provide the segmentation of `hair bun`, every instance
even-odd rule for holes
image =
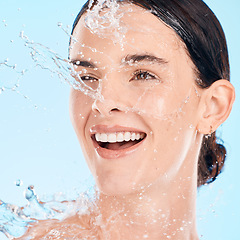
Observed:
[[[198,163],[198,187],[205,184],[208,184],[214,181],[221,172],[223,168],[226,157],[226,149],[222,144],[218,143],[217,144],[217,140],[215,132],[213,133],[212,133],[210,137],[209,137],[205,135],[202,142],[201,152],[200,153]]]

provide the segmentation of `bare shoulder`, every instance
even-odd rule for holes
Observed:
[[[63,221],[57,220],[45,220],[39,221],[28,228],[27,232],[22,237],[18,238],[18,240],[41,239],[81,239],[100,239],[99,232],[99,228],[95,225],[93,220],[94,216],[87,214],[83,215],[75,214],[75,215],[64,219]]]

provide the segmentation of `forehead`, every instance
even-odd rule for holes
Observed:
[[[180,51],[186,55],[184,45],[175,32],[158,18],[147,10],[133,4],[120,4],[116,12],[112,14],[111,9],[104,8],[97,14],[93,12],[86,12],[80,19],[74,31],[73,36],[77,41],[71,46],[70,53],[71,57],[76,57],[77,54],[82,51],[92,53],[92,48],[96,49],[99,52],[104,53],[107,49],[108,55],[112,55],[116,56],[117,51],[122,52],[133,53],[137,51],[148,53],[155,53],[164,57],[164,55],[171,55],[176,51]]]

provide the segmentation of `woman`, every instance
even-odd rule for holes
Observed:
[[[178,239],[197,239],[195,208],[197,187],[215,180],[223,167],[226,151],[223,145],[216,143],[215,131],[229,116],[235,96],[234,89],[229,80],[229,68],[227,48],[223,31],[217,19],[208,7],[200,0],[165,0],[149,1],[132,0],[115,2],[87,2],[82,9],[74,22],[70,44],[69,57],[75,82],[70,94],[70,113],[72,122],[90,169],[95,179],[98,191],[94,204],[85,214],[78,213],[61,221],[46,221],[31,229],[27,235],[35,239]],[[78,89],[85,89],[84,93]]]

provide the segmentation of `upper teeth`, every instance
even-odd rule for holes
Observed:
[[[136,140],[143,139],[145,134],[143,133],[125,132],[120,132],[116,133],[96,133],[95,135],[96,141],[103,142],[107,142],[111,143],[127,141],[133,140],[132,141]]]

